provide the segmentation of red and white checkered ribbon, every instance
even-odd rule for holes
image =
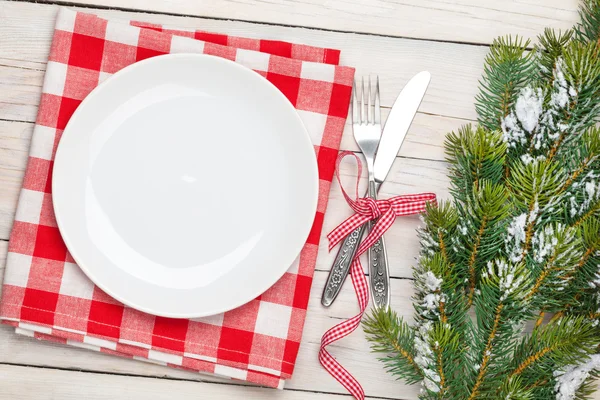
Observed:
[[[358,198],[354,200],[349,197],[342,186],[339,174],[339,165],[346,156],[351,155],[356,159],[358,170],[356,188],[358,194],[358,185],[362,170],[362,164],[358,156],[351,152],[342,152],[339,156],[336,163],[336,175],[343,194],[346,200],[355,213],[328,234],[329,251],[349,234],[366,222],[373,220],[378,220],[367,236],[361,243],[352,261],[350,272],[353,285],[357,296],[360,312],[353,317],[330,328],[322,337],[319,355],[319,359],[324,368],[352,394],[354,398],[361,400],[365,398],[364,390],[360,384],[326,349],[328,345],[341,339],[353,332],[359,325],[368,304],[369,298],[368,284],[359,257],[378,240],[391,226],[398,216],[418,214],[425,211],[427,203],[436,203],[436,196],[432,193],[426,193],[396,196],[390,199],[374,200],[370,198]]]

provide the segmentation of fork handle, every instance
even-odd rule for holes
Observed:
[[[345,280],[349,272],[351,264],[358,248],[366,227],[365,223],[350,233],[343,241],[336,256],[325,285],[321,301],[323,306],[328,307],[332,304],[338,295]]]
[[[376,308],[388,308],[390,303],[390,281],[388,261],[384,238],[382,236],[368,249],[369,271],[369,276],[372,298]],[[370,180],[369,185],[369,196],[375,200],[377,197],[376,183]],[[370,221],[368,225],[369,232],[377,221]]]

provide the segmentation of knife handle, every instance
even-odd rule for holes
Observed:
[[[359,246],[360,241],[364,233],[367,224],[363,224],[348,235],[341,244],[331,269],[325,285],[321,301],[322,306],[328,307],[333,303],[339,293],[344,282],[349,272],[352,261]]]
[[[388,308],[390,303],[390,280],[387,253],[383,236],[382,235],[368,250],[369,272],[369,276],[372,299],[376,308]],[[377,197],[377,189],[375,181],[369,182],[369,196],[375,200]],[[369,232],[377,221],[369,221],[368,226]]]
[[[370,284],[372,297],[375,307],[380,308],[385,308],[389,307],[390,301],[390,292],[389,288],[390,284],[388,261],[384,238],[380,237],[368,251],[369,269]],[[369,223],[369,228],[371,228],[374,222]]]

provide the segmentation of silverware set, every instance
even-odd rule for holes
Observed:
[[[405,86],[395,101],[383,129],[381,121],[379,78],[367,77],[365,90],[365,78],[360,79],[360,83],[354,81],[352,101],[352,123],[354,137],[366,160],[368,175],[368,185],[367,196],[376,199],[379,189],[386,178],[400,149],[428,86],[431,78],[429,72],[423,71],[414,76]],[[351,263],[366,229],[370,229],[377,221],[370,221],[349,234],[341,244],[327,279],[321,301],[324,306],[328,307],[334,302],[349,272]],[[390,285],[388,261],[384,238],[382,236],[368,251],[369,279],[374,307],[389,308],[390,298]]]

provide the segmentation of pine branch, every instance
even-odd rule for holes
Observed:
[[[507,358],[512,352],[515,336],[519,334],[519,330],[512,327],[527,318],[528,314],[524,308],[525,302],[525,296],[532,284],[531,276],[523,264],[510,264],[503,260],[488,263],[487,269],[482,275],[480,291],[474,302],[477,319],[477,327],[473,334],[475,341],[471,349],[471,358],[478,367],[478,372],[474,380],[468,383],[470,388],[469,400],[484,398],[497,394],[498,390],[497,382],[499,377],[505,374]]]
[[[538,385],[535,383],[529,387],[525,386],[521,379],[516,378],[504,384],[499,393],[498,396],[499,399],[512,400],[530,400],[534,399],[533,391]]]
[[[468,270],[469,284],[467,292],[469,306],[471,305],[480,270],[492,259],[498,254],[504,244],[499,233],[505,229],[504,221],[509,212],[508,194],[503,185],[492,184],[484,180],[480,188],[475,188],[470,204],[465,208],[460,207],[463,218],[461,232],[467,240],[464,245],[466,259],[462,260]]]
[[[513,360],[509,367],[511,371],[506,378],[506,382],[519,377],[526,381],[538,381],[546,379],[548,370],[554,371],[564,369],[570,365],[583,363],[593,354],[600,341],[597,328],[581,317],[566,317],[550,323],[540,329],[536,330],[528,337],[524,338],[515,350]]]
[[[545,161],[536,161],[531,163],[515,165],[512,172],[510,179],[507,183],[511,191],[514,204],[519,213],[512,220],[506,240],[507,246],[506,250],[512,262],[521,262],[529,252],[536,225],[542,216],[546,214],[552,214],[562,198],[560,192],[565,172],[560,168],[558,163]]]
[[[592,127],[584,132],[578,142],[574,144],[570,151],[564,153],[564,157],[560,158],[562,163],[563,161],[570,172],[570,175],[561,188],[561,192],[568,191],[571,196],[575,195],[578,190],[585,188],[586,182],[588,185],[595,171],[600,169],[600,129],[596,127]]]
[[[374,312],[364,325],[375,350],[381,352],[387,368],[395,375],[424,385],[420,399],[468,400],[511,399],[584,399],[591,389],[591,377],[595,376],[597,367],[589,363],[600,350],[600,158],[600,128],[596,127],[600,112],[600,0],[590,0],[581,7],[581,24],[563,33],[547,30],[540,36],[533,52],[528,52],[529,41],[507,38],[496,39],[486,59],[480,93],[475,100],[480,127],[467,126],[447,135],[445,146],[453,200],[427,209],[423,219],[425,226],[420,230],[421,252],[414,274],[415,325],[411,327],[392,313]],[[524,337],[524,324],[536,324],[532,333]],[[547,313],[557,313],[545,324]]]
[[[460,290],[461,282],[453,272],[453,268],[439,251],[432,254],[423,254],[414,272],[415,293],[412,300],[416,311],[415,320],[415,361],[424,372],[424,398],[438,398],[449,390],[447,386],[449,376],[454,376],[457,367],[465,364],[458,361],[464,352],[466,335],[466,329],[469,325],[467,314],[467,308]],[[435,216],[425,217],[427,219]]]
[[[574,31],[570,30],[563,32],[555,32],[554,30],[546,28],[543,34],[538,37],[538,44],[535,49],[537,58],[536,60],[538,64],[537,67],[539,69],[540,75],[539,80],[542,85],[545,82],[554,82],[555,77],[553,72],[556,68],[558,59],[563,55],[566,45],[570,42],[573,37]]]
[[[452,387],[451,383],[460,378],[462,373],[461,369],[463,364],[464,346],[458,333],[447,324],[437,322],[431,332],[431,340],[433,344],[432,348],[434,352],[439,380],[439,390],[436,395],[434,392],[431,397],[442,399],[459,399],[464,398],[462,391]]]
[[[513,105],[520,90],[530,82],[533,63],[532,53],[527,52],[527,48],[530,44],[529,40],[525,41],[521,38],[503,37],[494,41],[485,60],[484,75],[480,83],[482,90],[476,98],[476,109],[479,116],[478,120],[479,124],[491,131],[500,130],[502,119],[507,116],[510,109]]]
[[[411,384],[422,381],[423,377],[423,372],[419,366],[415,363],[414,342],[414,334],[408,324],[400,319],[395,312],[388,309],[378,309],[364,319],[363,324],[364,330],[371,345],[372,351],[383,355],[378,359],[383,362],[390,373],[403,379],[409,384]]]
[[[563,115],[557,115],[548,127],[558,131],[558,136],[552,144],[548,158],[551,159],[570,145],[584,130],[593,126],[598,122],[598,114],[600,110],[600,57],[600,42],[584,44],[574,41],[567,46],[562,57],[559,69],[556,73],[560,79],[555,83],[556,92],[550,97],[550,104],[562,106]],[[552,139],[553,133],[549,130],[546,136]]]
[[[456,229],[458,222],[458,215],[456,210],[450,202],[441,201],[437,207],[428,204],[422,219],[426,226],[418,232],[421,239],[422,251],[423,256],[431,256],[439,251],[443,257],[444,261],[448,263],[450,270],[456,262],[456,255],[458,251],[456,247]]]
[[[482,357],[482,362],[474,385],[468,400],[472,400],[478,397],[480,388],[483,383],[488,367],[491,357],[491,353],[494,341],[498,332],[498,328],[500,324],[503,309],[505,304],[499,303],[495,311],[492,325],[490,329]]]
[[[569,287],[577,270],[583,251],[580,238],[575,229],[569,228],[564,225],[551,223],[536,232],[532,240],[533,246],[528,262],[529,267],[536,277],[535,283],[525,297],[530,303],[530,307],[534,309],[539,308],[547,312],[561,311],[570,299]]]
[[[479,190],[480,182],[484,180],[495,184],[502,182],[505,162],[506,146],[500,134],[491,134],[480,127],[474,130],[471,125],[466,125],[460,129],[447,135],[445,143],[446,160],[450,167],[449,175],[451,179],[453,196],[463,203],[467,201],[466,194],[474,190]]]
[[[576,220],[575,221],[572,225],[574,227],[578,227],[585,223],[587,221],[594,217],[600,217],[600,199],[598,200],[597,200],[592,204],[587,212]]]
[[[583,1],[579,11],[580,23],[577,24],[575,28],[577,39],[583,42],[596,42],[600,41],[600,1],[596,0],[587,0]]]

